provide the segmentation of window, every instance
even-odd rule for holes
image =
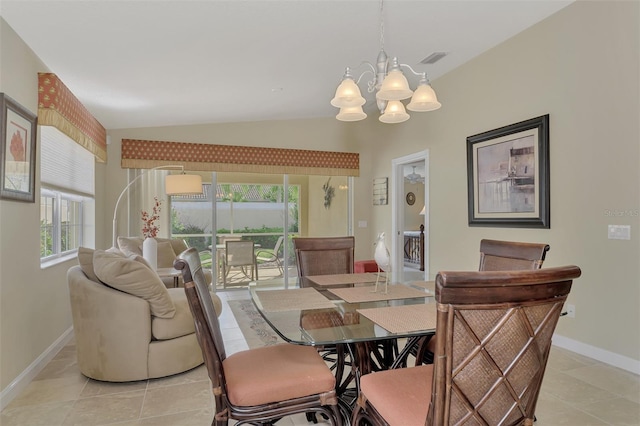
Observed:
[[[40,244],[42,261],[75,253],[78,248],[82,244],[83,222],[83,198],[74,195],[61,192],[42,189],[41,194],[41,240]]]
[[[53,127],[40,126],[41,150],[40,242],[41,264],[53,263],[75,255],[81,245],[93,245],[94,239],[94,158],[92,154]]]

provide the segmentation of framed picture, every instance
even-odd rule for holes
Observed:
[[[468,217],[470,226],[550,228],[549,129],[549,114],[471,136],[467,138]]]
[[[373,180],[373,205],[388,205],[388,178],[384,178],[377,178]]]
[[[5,94],[0,92],[0,149],[2,154],[0,164],[0,198],[25,202],[35,202],[36,128],[37,117]]]

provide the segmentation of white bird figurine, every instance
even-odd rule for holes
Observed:
[[[390,254],[385,244],[384,237],[384,231],[378,235],[375,245],[374,255],[374,259],[378,267],[378,275],[376,281],[375,287],[373,292],[377,292],[378,284],[380,277],[380,271],[385,271],[385,285],[384,294],[387,294],[390,271]]]

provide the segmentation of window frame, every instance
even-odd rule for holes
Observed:
[[[78,249],[83,243],[85,227],[85,212],[87,197],[85,197],[54,189],[42,187],[40,193],[41,208],[40,221],[40,256],[41,267],[45,267],[63,261],[67,260],[76,256]],[[62,251],[62,205],[63,201],[74,203],[79,203],[79,216],[78,223],[72,224],[78,231],[75,243],[75,248]],[[42,256],[43,239],[43,229],[42,218],[43,220],[42,201],[43,198],[49,198],[54,200],[52,204],[51,221],[52,233],[52,254]]]

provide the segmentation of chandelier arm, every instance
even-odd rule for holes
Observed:
[[[372,93],[375,89],[375,86],[377,82],[377,78],[376,69],[373,64],[367,61],[363,61],[356,67],[350,67],[351,70],[358,69],[364,66],[368,66],[368,68],[363,71],[355,81],[358,85],[366,74],[370,72],[372,75],[372,79],[367,82],[368,87],[367,89],[368,93]]]
[[[375,77],[376,70],[374,66],[370,62],[366,61],[362,61],[358,66],[354,67],[349,67],[351,70],[355,70],[359,69],[365,65],[369,67],[369,69],[365,69],[360,75],[356,81],[356,83],[359,83],[361,79],[366,73],[370,71]]]
[[[406,64],[399,64],[400,67],[405,67],[409,69],[414,75],[424,77],[422,78],[426,78],[426,72],[418,72],[413,69],[410,65]]]

